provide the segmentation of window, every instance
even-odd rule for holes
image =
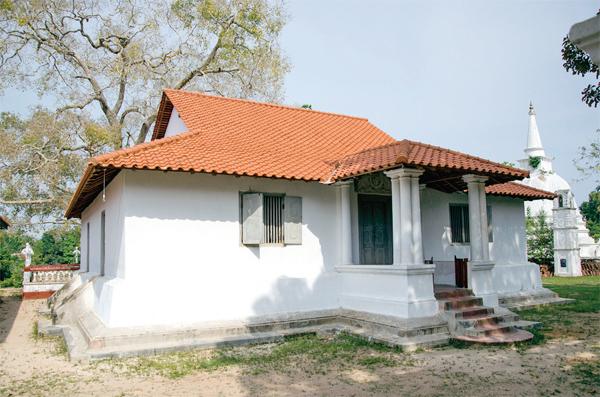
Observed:
[[[450,204],[450,217],[451,235],[452,243],[470,243],[469,216],[468,204]],[[492,212],[492,208],[488,204],[487,209],[488,237],[489,242],[493,242]]]
[[[104,276],[105,274],[105,211],[102,211],[101,215],[100,246],[100,276]]]
[[[86,272],[88,272],[90,268],[90,225],[88,221],[86,224],[86,261],[85,259],[86,267]]]
[[[280,194],[258,193],[241,193],[241,201],[242,243],[248,245],[271,244],[301,244],[302,236],[302,204],[301,197],[288,196]]]
[[[469,243],[469,221],[468,204],[450,204],[450,217],[451,233],[452,243]]]
[[[265,194],[263,196],[263,222],[264,226],[263,231],[263,237],[262,242],[265,244],[283,244],[284,242],[283,220],[284,204],[284,196]]]

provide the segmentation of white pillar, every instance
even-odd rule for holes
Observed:
[[[352,253],[352,238],[351,215],[351,190],[353,185],[353,181],[344,181],[337,184],[340,191],[340,225],[341,265],[348,265],[353,264]]]
[[[412,180],[411,193],[412,197],[411,201],[412,207],[412,241],[413,245],[412,247],[413,263],[417,263],[419,264],[424,263],[423,256],[422,231],[421,224],[420,190],[419,179],[419,175],[413,174]]]
[[[485,185],[479,185],[479,202],[480,216],[481,238],[482,260],[486,261],[490,261],[489,246],[488,218],[487,211],[487,206],[485,189]]]
[[[398,175],[393,174],[389,177],[391,178],[392,220],[392,230],[393,252],[393,264],[398,266],[401,262],[401,244],[400,221],[400,196]]]
[[[400,195],[400,228],[401,250],[401,263],[406,264],[414,263],[412,253],[412,206],[411,201],[412,197],[411,192],[411,177],[408,175],[403,175],[399,177]]]
[[[485,182],[488,177],[476,175],[464,175],[463,180],[467,183],[468,189],[469,213],[469,222],[471,253],[471,257],[468,266],[468,287],[473,291],[475,295],[481,297],[485,306],[498,306],[498,298],[494,284],[493,273],[494,263],[489,260],[489,252],[487,222],[487,210],[485,192]]]
[[[421,222],[420,193],[419,176],[423,174],[423,170],[409,169],[396,169],[385,172],[386,175],[391,178],[392,196],[392,205],[394,257],[394,264],[423,264],[423,252]]]
[[[482,246],[483,242],[481,233],[482,229],[481,223],[480,196],[480,188],[487,178],[476,175],[464,175],[463,180],[467,182],[468,190],[469,218],[470,246],[471,252],[471,261],[479,261],[483,260],[483,253]]]

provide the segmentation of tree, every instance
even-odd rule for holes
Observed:
[[[68,264],[75,263],[75,258],[73,252],[79,245],[80,230],[78,226],[73,227],[67,226],[63,226],[47,230],[38,241],[36,241],[33,247],[35,254],[33,259],[35,264]]]
[[[574,75],[586,76],[588,73],[595,76],[597,80],[600,76],[600,69],[597,65],[593,63],[589,55],[577,47],[570,41],[568,37],[563,38],[562,57],[564,61],[563,67]],[[600,103],[600,81],[594,84],[589,84],[582,92],[582,101],[590,107],[597,107],[598,103]]]
[[[60,111],[91,109],[101,116],[102,124],[109,134],[119,134],[123,145],[144,142],[156,117],[157,105],[162,88],[188,88],[236,97],[255,97],[276,100],[281,95],[282,79],[288,67],[278,45],[278,38],[285,21],[282,5],[265,0],[178,0],[171,2],[156,0],[105,1],[95,0],[56,0],[34,1],[2,0],[0,4],[0,70],[4,76],[0,84],[14,85],[18,82],[53,94],[61,104]]]
[[[13,114],[5,113],[0,114],[0,211],[10,216],[16,227],[31,227],[36,224],[63,223],[63,210],[84,167],[84,159],[120,144],[113,136],[104,134],[106,130],[100,127],[83,114],[64,113],[54,114],[38,108],[29,120],[23,120]]]
[[[14,255],[22,250],[26,242],[31,242],[31,239],[18,232],[10,231],[0,231],[0,287],[22,287],[22,273],[24,262],[20,257]]]
[[[591,237],[592,237],[596,240],[600,239],[600,186],[597,186],[595,191],[590,192],[589,196],[588,201],[582,203],[580,207],[581,212],[584,218]]]
[[[276,0],[139,0],[117,1],[83,0],[56,0],[34,1],[0,0],[0,89],[9,86],[21,87],[52,95],[57,101],[57,111],[36,110],[30,120],[22,120],[13,115],[2,115],[0,122],[0,208],[26,224],[31,217],[38,224],[63,222],[62,213],[74,188],[86,158],[108,150],[146,141],[155,117],[162,88],[192,89],[235,97],[248,97],[277,101],[281,95],[283,77],[289,66],[280,49],[278,40],[286,19],[282,5]]]
[[[532,215],[529,208],[526,215],[527,252],[529,260],[535,263],[552,265],[554,256],[553,249],[553,231],[547,220],[545,212],[542,210],[536,215]]]
[[[600,183],[600,128],[596,132],[594,139],[589,146],[583,146],[579,147],[579,157],[574,161],[577,168],[584,177],[588,177],[595,178],[596,183]]]

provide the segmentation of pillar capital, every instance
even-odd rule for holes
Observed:
[[[346,188],[351,187],[354,183],[354,182],[351,178],[350,180],[346,180],[335,182],[336,183],[332,184],[338,188]]]
[[[420,176],[424,173],[424,171],[419,169],[405,168],[399,168],[390,170],[384,172],[385,175],[392,179],[404,177],[414,177],[418,178]]]
[[[469,184],[470,183],[484,183],[488,180],[487,176],[476,175],[472,174],[468,174],[462,176],[463,181]]]

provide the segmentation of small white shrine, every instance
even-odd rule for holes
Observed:
[[[591,237],[568,182],[553,170],[552,158],[547,155],[543,147],[536,119],[536,113],[532,104],[530,102],[529,111],[529,125],[527,141],[527,145],[524,151],[526,157],[519,161],[519,166],[530,171],[530,177],[519,182],[528,186],[552,192],[558,192],[568,198],[570,213],[575,218],[571,221],[576,230],[570,231],[568,237],[562,236],[562,229],[554,227],[556,233],[561,234],[558,238],[555,234],[555,239],[562,241],[566,238],[574,240],[568,244],[578,249],[578,256],[583,259],[591,259],[600,258],[600,244]],[[541,199],[525,202],[525,208],[533,217],[543,211],[550,223],[554,224],[553,218],[556,213],[553,200]],[[569,275],[581,275],[581,266],[576,266],[580,271]],[[555,268],[559,270],[559,264],[555,263]]]

